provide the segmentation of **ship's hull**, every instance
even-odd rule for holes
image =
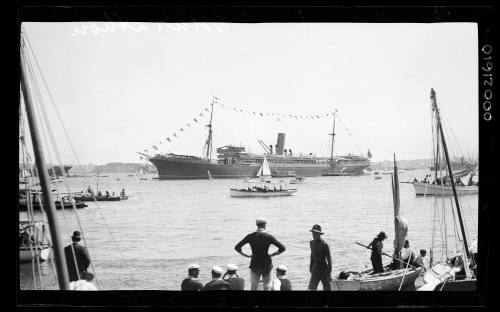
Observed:
[[[198,159],[191,160],[168,158],[157,158],[153,157],[149,159],[156,167],[158,172],[158,179],[163,180],[188,179],[209,179],[209,176],[219,179],[224,178],[240,178],[255,177],[259,170],[261,164],[257,163],[241,164],[224,164],[212,163],[206,160]],[[364,169],[370,166],[369,162],[363,162],[359,164],[355,162],[350,162],[339,165],[332,169],[330,165],[326,163],[306,164],[296,164],[292,163],[286,164],[276,164],[268,160],[270,169],[272,174],[284,171],[294,171],[296,175],[309,177],[326,175],[330,173],[341,175],[362,175]]]

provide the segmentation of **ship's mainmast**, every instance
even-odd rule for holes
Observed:
[[[333,169],[334,164],[333,157],[334,144],[335,128],[335,115],[334,113],[334,117],[332,133],[328,134],[332,136],[331,151],[331,155],[330,164]]]
[[[207,126],[209,129],[208,138],[206,144],[207,149],[207,153],[206,156],[209,161],[211,161],[212,147],[212,124],[213,112],[213,108],[215,101],[215,97],[213,97],[213,100],[211,104],[211,112],[210,121],[208,125]]]

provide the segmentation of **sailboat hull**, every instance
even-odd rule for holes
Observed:
[[[421,268],[409,270],[405,273],[405,269],[403,269],[387,272],[374,275],[370,275],[362,277],[357,280],[332,279],[331,286],[332,291],[398,291],[401,285],[401,289],[405,289],[409,287],[414,287],[415,281],[421,272]]]
[[[39,247],[38,250],[34,249],[32,249],[29,247],[19,247],[19,260],[21,263],[30,262],[38,257],[40,261],[45,261],[49,259],[51,255],[51,247]]]
[[[413,184],[416,195],[429,195],[442,196],[440,195],[449,196],[453,196],[453,192],[451,184],[445,186],[433,184],[418,182],[413,182]],[[479,188],[478,186],[456,186],[457,195],[467,195],[478,194]]]

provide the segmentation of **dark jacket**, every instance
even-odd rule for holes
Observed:
[[[280,291],[290,291],[292,290],[292,286],[290,281],[288,279],[284,278],[283,278],[281,280],[280,278],[281,285],[280,287]]]
[[[257,231],[247,235],[246,237],[235,246],[235,251],[241,252],[241,247],[248,243],[249,243],[252,251],[251,261],[249,266],[251,269],[255,268],[272,269],[272,261],[268,251],[271,244],[275,245],[280,253],[285,251],[285,246],[278,241],[273,235],[265,231]]]
[[[214,280],[205,284],[205,290],[232,290],[232,287],[230,283],[226,281],[221,279],[222,280]]]
[[[181,290],[184,291],[200,291],[204,289],[204,288],[203,284],[199,281],[195,279],[189,278],[185,278],[187,279],[184,279],[181,285]]]
[[[69,245],[64,248],[66,263],[68,268],[68,272],[70,281],[77,281],[79,278],[78,274],[84,271],[86,271],[89,266],[91,261],[86,247],[81,246],[77,243],[73,242],[73,248]],[[77,263],[77,268],[75,265],[75,258]],[[73,255],[73,251],[74,249],[74,257]]]
[[[321,271],[326,271],[331,274],[332,267],[330,250],[328,244],[324,240],[320,239],[321,240],[311,240],[310,243],[311,254],[310,261],[310,271],[316,270]]]
[[[239,277],[235,277],[225,280],[231,284],[232,290],[244,290],[245,282],[243,278]]]
[[[370,247],[371,247],[372,251],[370,259],[372,260],[378,258],[376,259],[381,258],[381,256],[383,252],[383,245],[382,240],[381,240],[377,237],[372,240],[372,242],[367,246]]]

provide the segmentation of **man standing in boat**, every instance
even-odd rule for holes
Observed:
[[[311,230],[314,239],[310,241],[311,256],[310,259],[310,271],[311,275],[309,284],[308,289],[313,291],[317,290],[318,285],[321,280],[322,283],[324,291],[331,291],[331,286],[330,284],[332,267],[331,260],[331,256],[329,246],[320,236],[324,234],[321,229],[321,225],[315,224]]]
[[[78,243],[81,239],[81,233],[78,231],[74,231],[72,238],[72,244],[65,247],[64,249],[69,276],[70,282],[77,281],[80,279],[79,276],[82,272],[86,272],[89,266],[91,261],[86,247],[78,245]]]
[[[368,246],[370,248],[371,246],[372,251],[370,259],[372,263],[373,269],[373,274],[381,273],[383,272],[382,259],[383,249],[383,245],[382,241],[386,239],[387,237],[384,231],[381,231],[372,241]]]
[[[271,257],[281,254],[285,251],[285,246],[281,243],[271,234],[265,231],[267,221],[263,218],[257,218],[256,223],[258,229],[254,232],[249,234],[235,246],[235,250],[243,256],[251,258],[250,265],[250,274],[251,290],[257,290],[261,278],[262,276],[263,286],[264,290],[270,290],[271,286],[271,278],[272,262]],[[252,255],[248,255],[242,251],[242,247],[247,243],[251,245]],[[271,254],[267,254],[271,244],[277,247],[277,251]]]

